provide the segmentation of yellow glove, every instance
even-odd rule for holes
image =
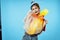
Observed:
[[[46,9],[45,9],[40,12],[40,16],[43,16],[41,15],[46,16],[48,14],[48,10]]]

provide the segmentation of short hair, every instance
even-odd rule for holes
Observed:
[[[34,5],[38,7],[40,10],[39,4],[37,3],[35,3],[31,5],[31,11],[32,9],[32,8]]]

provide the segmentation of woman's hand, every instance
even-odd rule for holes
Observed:
[[[45,27],[48,22],[47,20],[44,20],[43,27]]]
[[[45,20],[45,24],[49,23],[47,22],[49,21]]]

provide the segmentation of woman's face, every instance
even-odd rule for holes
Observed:
[[[32,12],[36,14],[40,13],[40,10],[35,4],[32,8]]]

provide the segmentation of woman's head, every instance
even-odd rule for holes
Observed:
[[[32,12],[37,14],[40,13],[40,8],[38,3],[34,3],[31,7]]]

